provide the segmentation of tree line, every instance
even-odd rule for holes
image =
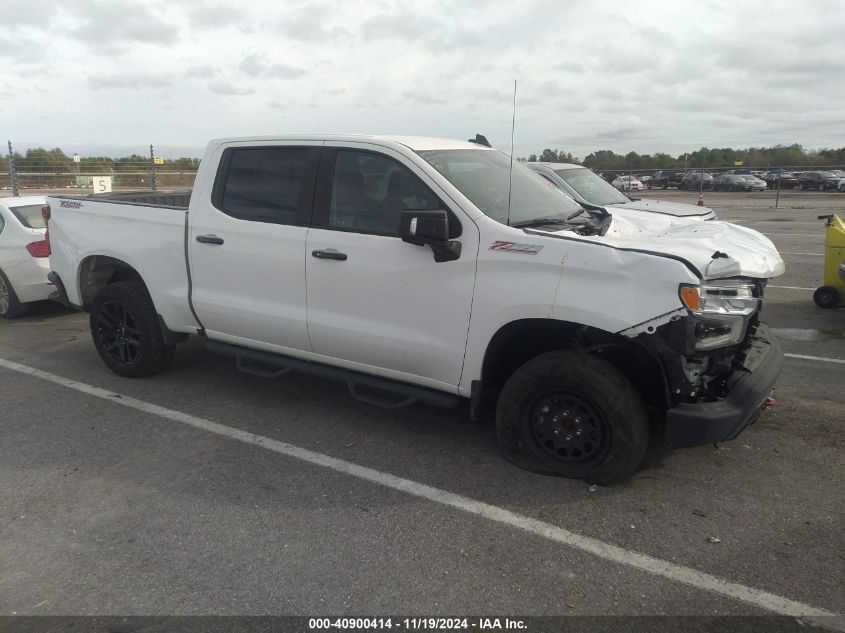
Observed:
[[[723,148],[702,148],[696,151],[673,156],[660,152],[653,154],[640,154],[632,151],[623,155],[617,154],[610,150],[600,150],[589,154],[582,160],[563,150],[545,149],[540,155],[534,154],[520,160],[531,162],[560,162],[581,164],[594,170],[663,169],[727,168],[735,166],[736,161],[741,161],[744,167],[773,168],[781,166],[802,167],[845,165],[845,148],[809,150],[798,144],[787,145],[779,145],[769,148],[764,147],[743,149]]]
[[[738,160],[746,167],[773,168],[781,166],[798,167],[829,166],[845,166],[845,148],[808,150],[796,143],[788,146],[778,145],[770,147],[740,149],[726,148],[702,148],[693,152],[672,156],[666,153],[640,154],[632,151],[622,155],[609,150],[598,150],[587,155],[583,160],[563,150],[544,149],[542,153],[518,160],[532,162],[556,162],[581,164],[594,170],[626,170],[718,168],[733,167]],[[31,148],[22,155],[15,151],[13,155],[18,169],[51,172],[76,172],[77,164],[59,148],[49,150],[42,148]],[[134,154],[119,158],[100,156],[80,157],[79,170],[86,172],[108,172],[135,171],[149,167],[151,161],[148,156]],[[168,160],[162,165],[156,165],[156,171],[187,171],[196,170],[201,162],[199,158],[182,157]]]
[[[42,148],[33,148],[27,150],[23,155],[18,152],[13,153],[16,168],[35,171],[52,172],[75,172],[78,164],[80,172],[99,172],[103,173],[135,171],[148,168],[152,162],[149,156],[134,154],[119,158],[114,158],[102,156],[80,157],[79,163],[75,163],[72,156],[67,156],[59,147],[49,150]],[[183,171],[196,170],[200,163],[200,158],[179,158],[171,160],[167,159],[164,164],[155,166],[157,171]]]

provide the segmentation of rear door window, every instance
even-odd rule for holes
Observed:
[[[227,149],[224,153],[214,195],[214,204],[218,209],[235,218],[251,221],[295,225],[303,225],[309,221],[311,194],[307,182],[313,183],[319,149],[304,147],[256,147]]]

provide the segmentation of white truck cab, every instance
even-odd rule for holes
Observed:
[[[234,357],[240,370],[270,378],[294,369],[343,380],[357,399],[395,408],[415,402],[449,407],[468,397],[473,417],[494,411],[503,453],[517,464],[540,472],[610,483],[631,476],[642,459],[652,425],[659,427],[674,447],[731,440],[758,416],[771,392],[782,362],[781,350],[759,318],[765,281],[784,272],[783,263],[771,241],[753,230],[720,222],[678,222],[652,213],[616,218],[603,209],[583,207],[504,154],[476,143],[440,139],[331,135],[221,139],[208,144],[192,193],[48,199],[52,273],[57,299],[90,312],[92,338],[106,365],[123,376],[145,376],[165,368],[177,343],[192,334],[207,338],[209,349]]]

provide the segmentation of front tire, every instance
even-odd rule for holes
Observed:
[[[640,395],[628,379],[618,370],[607,362],[587,354],[568,351],[554,351],[539,356],[527,362],[508,379],[499,397],[496,413],[497,434],[503,454],[512,463],[531,471],[558,476],[585,479],[591,482],[605,484],[623,481],[634,473],[644,457],[648,442],[648,418]]]
[[[158,373],[170,363],[173,357],[175,346],[164,343],[155,308],[143,283],[139,281],[125,281],[108,285],[99,293],[93,303],[89,320],[93,341],[98,352],[105,363],[113,372],[125,377],[142,377]]]
[[[0,318],[11,319],[17,318],[23,316],[28,312],[29,304],[21,303],[18,298],[10,282],[3,272],[0,270]]]

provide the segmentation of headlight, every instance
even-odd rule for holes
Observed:
[[[695,334],[696,338],[695,349],[702,350],[732,345],[741,342],[744,337],[748,317],[756,311],[759,305],[759,299],[754,296],[754,285],[740,280],[718,280],[700,286],[682,285],[679,290],[680,299],[696,320]]]

